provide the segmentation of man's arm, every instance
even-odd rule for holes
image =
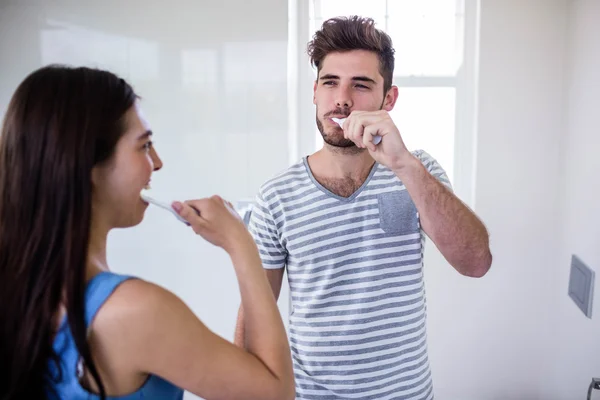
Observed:
[[[486,274],[491,265],[492,257],[489,247],[489,236],[486,228],[476,215],[459,199],[435,177],[429,173],[421,161],[411,154],[394,172],[404,184],[410,195],[419,213],[422,228],[431,239],[449,263],[461,274],[472,277],[481,277]]]
[[[275,297],[276,302],[278,300],[281,289],[283,278],[284,272],[284,268],[280,268],[278,269],[269,269],[265,270],[269,283]],[[241,305],[238,314],[235,332],[234,337],[234,343],[240,347],[245,348],[245,334],[244,315],[243,308]]]
[[[393,104],[384,109],[376,111],[353,111],[343,124],[344,137],[351,139],[360,148],[366,148],[374,159],[392,170],[405,185],[419,213],[422,227],[448,261],[457,271],[466,276],[480,277],[486,274],[491,265],[492,258],[489,246],[489,238],[487,230],[477,216],[423,166],[420,160],[408,151],[397,128],[389,114]],[[382,137],[381,143],[377,145],[373,142],[375,136]]]
[[[248,228],[259,250],[259,254],[271,289],[277,302],[280,293],[287,257],[287,252],[280,241],[277,227],[268,203],[264,200],[264,196],[261,189],[252,210],[248,224]],[[234,343],[244,349],[246,344],[245,337],[245,331],[244,310],[240,304],[234,336]]]

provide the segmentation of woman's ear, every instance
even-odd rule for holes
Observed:
[[[96,186],[97,186],[98,180],[98,171],[96,166],[94,166],[91,171],[91,182],[93,187]]]

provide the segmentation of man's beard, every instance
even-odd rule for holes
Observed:
[[[341,131],[341,127],[337,128],[330,128],[333,132],[329,134],[325,132],[325,128],[320,120],[318,116],[318,107],[316,113],[316,121],[317,127],[320,133],[323,138],[324,142],[331,146],[341,148],[345,148],[356,147],[355,143],[349,139],[347,139],[343,136],[343,132]],[[349,116],[349,110],[336,110],[336,112],[328,113],[327,115],[332,115],[332,114]],[[326,116],[324,116],[324,118],[329,118]]]
[[[323,138],[324,142],[331,146],[343,149],[347,148],[356,147],[355,143],[349,139],[346,139],[341,131],[341,127],[339,127],[340,131],[341,132],[337,132],[337,128],[331,128],[336,130],[331,134],[327,134],[323,125],[318,116],[319,112],[317,106],[316,113],[316,121],[317,127]],[[327,118],[331,115],[340,115],[349,116],[350,112],[349,108],[343,108],[345,109],[338,108],[335,112],[331,112],[326,114],[323,118]],[[383,109],[383,105],[385,101],[385,97],[380,106],[379,110]]]

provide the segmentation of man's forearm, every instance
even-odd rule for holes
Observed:
[[[403,166],[394,171],[404,184],[410,195],[419,213],[422,228],[435,244],[446,259],[457,271],[464,275],[476,277],[482,276],[490,269],[492,257],[489,248],[489,237],[486,228],[476,215],[446,187],[427,171],[421,162],[415,157],[411,155]]]

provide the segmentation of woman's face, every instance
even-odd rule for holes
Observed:
[[[127,111],[125,117],[126,129],[116,146],[113,157],[100,165],[94,167],[92,174],[93,191],[92,202],[92,216],[108,229],[135,226],[143,220],[144,213],[148,205],[140,197],[140,191],[150,184],[152,173],[162,168],[162,162],[153,147],[151,139],[152,133],[139,108],[137,103]]]

